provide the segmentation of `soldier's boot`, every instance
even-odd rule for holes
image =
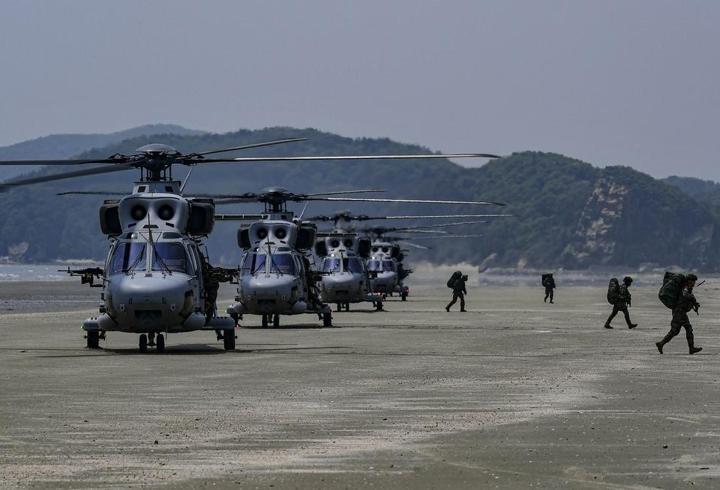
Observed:
[[[445,308],[448,313],[450,310],[450,305],[447,305]]]
[[[692,346],[694,347],[690,347],[689,352],[690,355],[697,353],[703,350],[702,347],[696,347]]]
[[[628,328],[631,329],[633,329],[637,327],[639,325],[635,323],[630,323],[629,325],[628,323]]]
[[[663,348],[665,344],[665,342],[664,341],[660,341],[655,344],[660,354],[663,354]]]
[[[613,328],[610,324],[609,322],[606,322],[604,326],[604,328],[609,329],[613,329]]]

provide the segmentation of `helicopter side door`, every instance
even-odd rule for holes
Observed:
[[[196,307],[204,305],[202,299],[204,296],[204,286],[202,274],[202,262],[199,251],[196,244],[193,241],[186,244],[189,257],[193,272],[190,276],[190,284],[193,292],[194,302]]]

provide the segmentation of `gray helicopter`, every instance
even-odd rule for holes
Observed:
[[[302,221],[302,216],[296,217],[287,207],[288,202],[363,200],[368,198],[336,197],[342,195],[373,192],[382,192],[377,190],[338,191],[310,194],[295,194],[281,188],[270,188],[259,194],[249,193],[235,196],[215,195],[217,204],[228,204],[260,202],[266,206],[262,215],[234,214],[217,214],[216,220],[257,220],[250,225],[241,227],[238,233],[238,244],[244,250],[240,268],[238,293],[235,303],[228,308],[227,312],[238,321],[246,314],[261,315],[263,328],[269,326],[280,327],[280,316],[307,313],[316,313],[326,327],[332,326],[331,311],[327,304],[321,301],[316,284],[321,275],[337,271],[323,271],[319,274],[311,269],[311,252],[315,243],[316,224]],[[347,268],[356,267],[358,273],[365,273],[363,261],[349,257],[351,253],[345,250],[346,260],[337,266]],[[372,199],[372,202],[405,202],[408,200],[386,199]],[[331,238],[330,247],[335,242]],[[334,277],[343,275],[339,272]]]
[[[393,160],[447,158],[497,158],[488,154],[422,155],[377,155],[208,158],[209,155],[299,141],[304,138],[291,138],[196,153],[183,154],[168,145],[154,144],[143,146],[130,155],[116,154],[104,159],[46,160],[22,160],[0,161],[0,165],[84,166],[92,163],[98,166],[75,171],[45,174],[0,183],[0,192],[24,185],[137,169],[141,179],[135,183],[132,193],[118,200],[108,200],[100,207],[100,225],[110,244],[102,275],[102,304],[98,315],[83,322],[88,348],[96,348],[109,330],[139,334],[139,348],[142,353],[155,340],[158,352],[165,351],[165,333],[199,330],[214,330],[223,338],[226,351],[235,349],[235,321],[231,318],[215,316],[215,299],[219,282],[233,279],[233,271],[211,267],[206,256],[201,253],[202,241],[213,229],[215,211],[212,196],[186,197],[181,194],[186,185],[172,178],[172,165],[195,166],[199,164],[337,160]],[[98,276],[94,270],[67,270],[72,275],[80,275],[83,280]],[[66,194],[106,195],[112,193],[100,192],[78,192]]]
[[[412,234],[430,234],[434,238],[440,238],[448,236],[447,232],[432,229],[486,223],[486,221],[466,221],[419,226],[391,227],[384,227],[378,226],[360,229],[356,232],[371,238],[371,252],[366,266],[373,276],[371,283],[371,291],[376,294],[380,294],[384,298],[397,294],[402,301],[406,301],[410,291],[404,281],[413,271],[405,266],[404,260],[408,251],[404,246],[427,248],[427,247],[413,243],[411,238],[405,237],[388,237],[387,233]]]
[[[465,215],[387,216],[354,215],[349,212],[341,212],[331,216],[317,216],[307,219],[312,222],[324,222],[331,221],[336,225],[332,232],[319,233],[319,240],[315,247],[316,255],[322,259],[321,266],[322,277],[321,284],[321,296],[324,301],[337,304],[337,311],[349,311],[350,303],[372,302],[377,311],[383,310],[383,302],[387,294],[395,291],[401,275],[405,278],[409,272],[398,266],[397,256],[382,260],[372,260],[373,249],[372,238],[349,227],[352,222],[381,219],[421,219],[446,217],[463,218],[472,218],[504,215],[470,214]],[[477,201],[396,200],[395,202],[480,205],[505,205],[497,202]],[[404,301],[409,291],[403,286],[398,291]],[[400,253],[400,246],[392,248],[388,247],[387,254]],[[443,233],[416,229],[416,233]],[[376,251],[382,253],[383,246],[379,246]]]

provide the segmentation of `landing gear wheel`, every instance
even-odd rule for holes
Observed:
[[[142,354],[147,352],[148,342],[148,338],[146,334],[141,334],[139,338],[139,350]]]
[[[223,335],[224,347],[225,351],[230,351],[235,350],[235,330],[225,330]]]
[[[280,326],[280,316],[279,314],[275,314],[273,317],[273,327],[275,328],[279,328]]]
[[[262,316],[262,328],[267,328],[268,326],[268,315],[264,314]]]
[[[328,313],[323,313],[323,327],[332,327],[332,317],[331,313],[327,312]]]
[[[86,336],[87,344],[87,348],[92,349],[97,349],[99,348],[99,344],[100,336],[98,331],[88,331]]]
[[[156,339],[156,351],[159,353],[163,353],[165,350],[165,342],[164,335],[162,334],[157,334]]]

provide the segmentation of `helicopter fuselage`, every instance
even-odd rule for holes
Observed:
[[[298,248],[301,241],[310,246],[314,240],[314,226],[301,228],[297,223],[287,219],[292,219],[292,214],[283,217],[270,215],[265,219],[254,223],[242,231],[250,245],[243,254],[240,267],[236,301],[226,311],[237,320],[244,314],[269,316],[280,315],[293,315],[305,313],[329,314],[330,310],[324,305],[319,304],[319,298],[313,294],[312,273],[309,269],[309,262],[306,257],[307,249]]]
[[[377,302],[379,298],[375,298],[371,293],[370,286],[370,278],[364,259],[358,252],[358,241],[356,235],[350,231],[346,233],[337,233],[323,239],[327,252],[323,258],[319,269],[322,274],[321,287],[321,297],[324,302],[342,304],[368,302]]]
[[[172,182],[152,183],[143,182],[136,185],[136,192],[117,201],[117,216],[122,232],[110,238],[111,243],[106,260],[102,298],[103,302],[98,316],[87,319],[82,325],[85,331],[115,331],[136,333],[184,332],[203,329],[224,331],[235,326],[231,319],[214,318],[207,322],[203,274],[204,260],[199,248],[200,240],[185,233],[191,205],[187,199],[175,193]]]

